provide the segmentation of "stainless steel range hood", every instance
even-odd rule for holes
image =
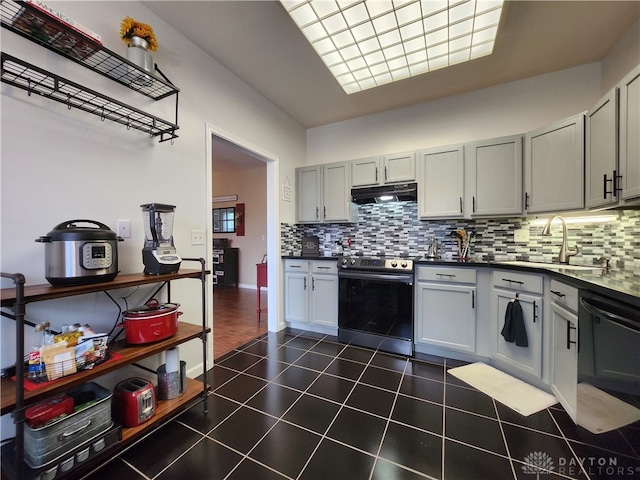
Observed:
[[[380,203],[395,201],[415,201],[417,198],[417,183],[405,183],[403,184],[386,185],[373,187],[353,188],[351,191],[352,201],[357,204]]]

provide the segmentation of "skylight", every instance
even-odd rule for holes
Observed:
[[[504,0],[280,0],[290,15],[347,94],[350,94],[492,54]]]

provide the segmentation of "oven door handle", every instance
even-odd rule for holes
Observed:
[[[608,320],[621,325],[630,329],[637,332],[640,332],[640,327],[637,322],[627,318],[605,310],[595,306],[586,299],[580,297],[580,302],[583,307],[589,312],[594,315],[608,319]]]
[[[338,277],[343,278],[363,280],[376,280],[388,282],[399,283],[403,283],[412,284],[412,275],[394,274],[366,273],[367,274],[352,272],[339,271]]]

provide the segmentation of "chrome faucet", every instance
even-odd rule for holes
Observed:
[[[558,258],[559,263],[568,264],[570,257],[578,254],[578,248],[576,244],[575,250],[569,250],[567,247],[567,230],[566,223],[563,217],[556,215],[549,219],[542,231],[542,236],[550,236],[551,234],[550,230],[551,224],[555,218],[559,219],[562,223],[563,231],[563,235],[562,242]]]

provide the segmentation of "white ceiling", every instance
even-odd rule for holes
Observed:
[[[625,34],[640,16],[640,2],[636,0],[626,1],[542,1],[508,0],[505,6],[493,54],[482,58],[347,96],[280,3],[274,0],[250,1],[144,1],[147,7],[304,126],[309,128],[458,94],[602,60],[621,36]]]

